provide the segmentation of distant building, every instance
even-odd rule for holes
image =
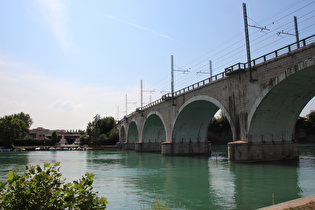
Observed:
[[[63,137],[66,141],[66,143],[73,144],[71,143],[78,142],[79,140],[81,135],[79,130],[66,130],[62,129],[58,130],[52,130],[46,129],[42,127],[37,127],[39,128],[31,129],[29,131],[29,136],[30,136],[34,139],[50,139],[53,132],[54,131],[56,131],[58,136],[58,140],[59,140]]]
[[[50,130],[48,129],[46,129],[42,127],[37,127],[39,128],[31,129],[29,131],[29,136],[30,136],[35,139],[47,139],[47,137],[50,133]]]

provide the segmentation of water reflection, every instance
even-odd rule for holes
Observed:
[[[227,162],[227,151],[226,146],[213,147],[213,157],[171,157],[148,153],[138,153],[134,151],[109,150],[103,151],[45,151],[0,153],[0,179],[5,179],[8,171],[17,168],[24,169],[25,165],[43,164],[43,162],[61,162],[61,171],[68,181],[80,178],[86,172],[96,173],[94,187],[101,195],[108,198],[108,209],[147,209],[153,201],[157,198],[171,207],[174,206],[178,209],[254,209],[300,197],[315,194],[315,145],[300,145],[300,161],[242,164]]]
[[[212,203],[213,209],[236,209],[235,196],[235,177],[234,173],[229,170],[228,167],[229,165],[227,159],[221,156],[215,156],[210,158],[208,163],[209,175],[209,191]]]
[[[300,189],[298,185],[297,165],[297,161],[292,162],[266,163],[239,164],[235,163],[230,164],[230,169],[235,175],[235,201],[237,204],[237,208],[248,209],[253,209],[258,207],[262,207],[271,205],[274,203],[278,203],[293,199],[299,197]]]
[[[24,153],[18,152],[1,152],[0,155],[0,180],[4,180],[8,177],[6,176],[8,172],[14,169],[19,169],[24,170],[25,166],[28,164],[28,160]]]
[[[299,158],[300,156],[299,165],[297,169],[299,179],[298,184],[302,190],[301,191],[298,197],[302,197],[310,195],[315,194],[315,165],[315,144],[304,144],[299,146]]]

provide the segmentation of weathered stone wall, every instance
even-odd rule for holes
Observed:
[[[308,83],[315,84],[315,65],[311,66],[311,60],[315,58],[315,44],[311,44],[307,46],[254,66],[253,75],[254,81],[249,81],[249,71],[240,70],[229,75],[229,76],[189,91],[181,95],[176,96],[174,100],[167,100],[152,107],[142,110],[138,110],[123,119],[118,125],[118,130],[122,125],[126,130],[127,144],[129,134],[134,134],[134,126],[135,124],[138,135],[134,142],[149,142],[146,136],[142,136],[146,120],[152,115],[157,115],[161,120],[165,129],[165,139],[154,138],[149,135],[151,139],[159,139],[159,141],[166,141],[166,143],[156,142],[162,144],[161,149],[162,154],[190,154],[194,153],[199,154],[208,152],[208,139],[204,136],[198,135],[206,133],[203,129],[207,127],[205,117],[202,122],[198,122],[199,117],[193,117],[194,111],[201,116],[197,106],[191,106],[191,104],[197,101],[202,101],[201,106],[204,107],[205,103],[209,104],[211,111],[204,112],[214,114],[215,109],[221,109],[224,113],[230,123],[233,141],[243,140],[247,143],[245,149],[240,149],[242,154],[233,153],[233,148],[243,148],[241,144],[231,148],[231,157],[238,157],[241,161],[247,158],[258,160],[262,158],[273,159],[289,157],[295,157],[295,146],[290,142],[293,138],[294,124],[300,112],[304,106],[315,94],[315,90],[312,85],[305,85],[305,79]],[[190,106],[191,117],[185,112],[185,117],[181,117],[184,109]],[[192,120],[189,125],[178,121],[183,119],[187,121]],[[193,133],[192,127],[200,130],[198,134]],[[142,147],[137,148],[142,151],[143,149],[150,150],[149,146]],[[284,154],[283,149],[293,153],[290,155]],[[129,129],[131,122],[135,122],[133,129]],[[179,129],[177,135],[174,135],[174,128]],[[179,133],[182,131],[188,133],[184,136]],[[132,148],[133,146],[125,146],[125,148]],[[301,70],[306,73],[298,74]],[[298,89],[304,84],[303,89]],[[301,77],[293,77],[300,74]],[[155,124],[151,124],[153,130]],[[209,116],[209,121],[213,116]],[[245,151],[248,151],[247,156]]]
[[[162,145],[161,149],[161,153],[164,155],[209,155],[211,152],[211,146],[210,142],[191,142],[187,143],[185,142],[181,143],[181,142],[176,143],[168,142],[164,142]]]
[[[229,160],[234,161],[260,161],[281,160],[298,159],[298,147],[297,143],[293,142],[285,142],[287,141],[279,142],[265,142],[251,143],[243,141],[239,141],[233,142],[228,143],[228,148]]]

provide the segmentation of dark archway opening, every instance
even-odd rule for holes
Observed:
[[[212,119],[208,127],[207,135],[207,139],[211,142],[212,145],[225,145],[229,142],[232,142],[233,140],[233,135],[231,129],[231,127],[227,118],[221,110],[219,110]]]

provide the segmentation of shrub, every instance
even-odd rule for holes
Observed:
[[[90,173],[86,173],[81,179],[73,181],[72,183],[65,183],[65,179],[62,178],[62,174],[60,172],[60,163],[57,163],[52,166],[48,163],[44,163],[44,168],[42,168],[38,165],[34,166],[26,167],[26,171],[21,176],[15,171],[10,171],[8,174],[8,180],[0,182],[0,209],[106,209],[107,199],[104,197],[98,197],[97,192],[93,192],[93,188],[92,186],[94,179],[94,174]]]

